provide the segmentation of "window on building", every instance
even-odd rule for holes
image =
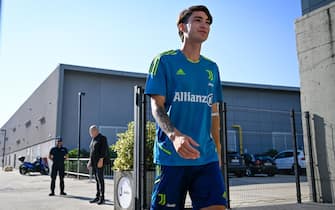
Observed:
[[[31,126],[31,121],[29,119],[25,124],[26,129],[27,128]]]
[[[46,120],[44,116],[39,119],[40,123],[41,125],[42,123],[42,125],[46,123]]]

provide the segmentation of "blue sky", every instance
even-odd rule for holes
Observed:
[[[193,0],[176,0],[162,1],[146,0],[138,1],[126,0],[122,1],[108,0],[70,0],[45,1],[39,0],[3,0],[0,43],[0,92],[1,96],[0,111],[0,126],[4,124],[22,104],[56,67],[60,63],[70,64],[134,72],[141,72],[146,73],[153,57],[160,52],[181,47],[175,22],[178,14],[182,9],[195,4],[204,4],[209,8],[214,18],[209,38],[202,47],[202,54],[216,61],[220,69],[221,79],[227,81],[292,86],[299,86],[300,82],[295,40],[294,23],[297,18],[301,16],[300,0],[209,0],[205,1]]]

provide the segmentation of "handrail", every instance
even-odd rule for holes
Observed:
[[[70,160],[73,161],[71,160],[76,161],[79,159],[75,158],[67,158],[67,160]],[[79,160],[81,161],[82,160],[89,160],[89,158],[80,158]]]
[[[77,158],[67,158],[69,159],[65,160],[65,173],[68,175],[74,175],[80,177],[89,177],[89,178],[91,181],[93,177],[92,170],[88,170],[86,167],[86,163],[82,163],[84,160],[84,162],[89,161],[89,158],[80,158],[79,161],[79,166],[81,170],[80,170],[78,174],[77,170],[78,164],[77,166],[78,160]],[[115,158],[111,158],[111,164],[106,166],[104,170],[104,177],[107,178],[113,178],[113,170],[111,169],[113,165]]]

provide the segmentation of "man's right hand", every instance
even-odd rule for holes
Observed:
[[[87,164],[87,169],[90,170],[91,168],[91,162],[90,160]]]
[[[151,102],[152,114],[162,130],[167,134],[169,138],[173,143],[175,149],[180,156],[186,159],[196,159],[200,157],[200,152],[194,148],[199,146],[192,138],[183,134],[176,129],[171,122],[169,117],[165,109],[165,97],[160,95],[151,95]]]
[[[175,149],[178,154],[182,157],[186,159],[196,159],[200,157],[200,152],[196,149],[193,147],[197,147],[200,145],[190,137],[182,134],[182,133],[176,131],[171,137],[170,135],[170,139],[173,143]]]

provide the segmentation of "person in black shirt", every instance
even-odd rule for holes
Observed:
[[[107,152],[108,148],[107,139],[106,137],[99,133],[99,129],[96,125],[92,125],[89,129],[89,133],[92,138],[90,145],[90,158],[88,163],[87,166],[88,169],[92,168],[96,181],[96,185],[97,191],[96,196],[92,201],[91,199],[90,203],[96,203],[96,201],[99,205],[104,203],[105,202],[104,191],[105,187],[104,182],[103,168],[104,164],[104,159],[107,158]]]
[[[60,180],[60,195],[67,195],[64,191],[64,162],[67,158],[68,156],[68,152],[67,148],[63,147],[63,145],[62,138],[58,138],[60,139],[57,139],[57,145],[50,150],[49,155],[49,159],[53,161],[51,175],[51,192],[48,196],[53,196],[56,194],[54,193],[55,187],[55,181],[57,176],[57,172],[58,172]]]

